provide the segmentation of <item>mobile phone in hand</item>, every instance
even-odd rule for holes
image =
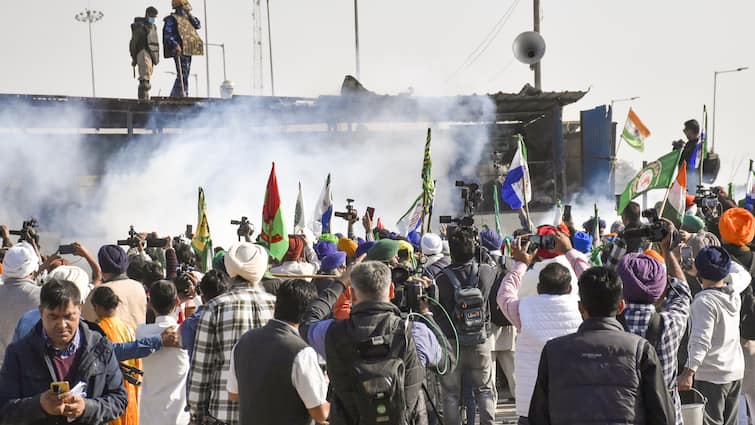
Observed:
[[[70,391],[70,385],[68,381],[55,381],[50,384],[50,389],[57,394],[62,394]]]

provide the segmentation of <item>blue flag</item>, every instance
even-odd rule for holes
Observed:
[[[531,198],[531,188],[529,172],[527,163],[526,152],[521,135],[518,142],[518,147],[512,161],[507,175],[501,188],[501,198],[513,209],[522,209]]]

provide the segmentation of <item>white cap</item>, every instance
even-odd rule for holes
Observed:
[[[68,266],[65,265],[57,267],[48,274],[47,280],[56,279],[69,281],[75,284],[79,290],[81,297],[81,303],[83,304],[87,298],[90,290],[89,285],[90,279],[86,272],[82,269],[76,266]]]
[[[33,247],[26,242],[21,242],[10,248],[6,253],[3,260],[3,275],[5,279],[10,278],[24,278],[38,270],[39,260]]]

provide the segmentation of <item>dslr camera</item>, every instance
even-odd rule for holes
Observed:
[[[420,270],[412,270],[404,266],[399,265],[391,269],[391,278],[397,290],[398,305],[401,311],[408,313],[420,311],[420,303],[427,300],[427,294],[422,281],[417,278],[422,275]]]
[[[701,185],[697,187],[697,191],[695,195],[695,203],[700,211],[704,216],[705,219],[709,221],[713,221],[719,218],[722,213],[722,207],[719,201],[719,192],[718,188],[707,188]]]
[[[655,209],[649,209],[642,212],[642,217],[648,219],[649,223],[638,228],[625,230],[622,235],[624,239],[643,239],[652,242],[661,242],[668,236],[671,230],[667,222],[663,221],[659,218],[658,213]]]

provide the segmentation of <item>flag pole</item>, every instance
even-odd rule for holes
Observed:
[[[430,205],[429,207],[428,205],[427,225],[427,233],[432,233],[430,226],[431,225],[432,215],[432,205]],[[437,180],[433,180],[433,185],[434,189],[436,184],[437,184]]]
[[[525,214],[527,221],[527,226],[529,231],[531,232],[533,231],[531,217],[530,219],[530,214],[527,197],[526,191],[526,187],[527,186],[523,185],[523,194],[524,208]]]
[[[698,177],[698,185],[703,187],[703,176],[704,170],[703,163],[706,155],[708,134],[707,129],[707,111],[705,103],[703,106],[703,124],[704,122],[703,135],[702,140],[700,140],[701,146],[701,150],[699,156]]]

